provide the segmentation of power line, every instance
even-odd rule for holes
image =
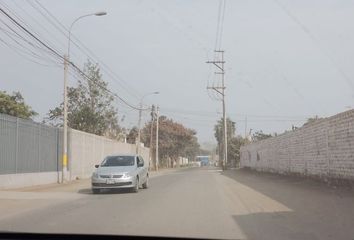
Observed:
[[[136,110],[147,110],[150,108],[146,108],[142,109],[134,106],[129,103],[124,99],[117,94],[111,91],[104,86],[101,85],[95,82],[85,73],[78,67],[72,62],[69,62],[69,65],[79,72],[81,76],[85,77],[88,80],[92,82],[107,92],[108,92],[117,98],[122,102],[128,106]],[[32,33],[25,27],[22,25],[7,13],[1,8],[0,7],[0,12],[1,12],[20,28],[33,38],[42,45],[49,50],[59,58],[63,60],[64,60],[64,57],[63,57],[55,50],[49,46],[36,36]]]
[[[99,62],[102,69],[110,78],[112,80],[116,83],[128,93],[135,98],[139,100],[140,98],[136,93],[137,91],[129,86],[129,84],[121,77],[116,73],[106,64],[99,59],[95,53],[94,53],[87,47],[73,34],[71,34],[72,37],[72,43],[93,62]],[[36,8],[40,13],[45,18],[57,29],[65,36],[67,37],[67,35],[66,35],[69,31],[69,29],[62,24],[46,7],[37,0],[35,2],[37,3],[39,7],[43,9],[47,14],[47,15],[43,13],[40,9]],[[74,38],[75,41],[73,41]],[[119,81],[116,80],[119,79]]]
[[[332,56],[326,51],[322,47],[318,40],[312,33],[307,26],[300,21],[292,12],[277,0],[273,0],[276,4],[289,18],[295,22],[308,37],[312,40],[322,53],[330,62],[331,63],[346,82],[353,92],[354,92],[354,84],[348,76],[343,70],[344,69],[340,68]]]
[[[10,49],[14,51],[18,54],[25,59],[29,61],[43,66],[50,67],[55,67],[55,65],[50,65],[44,64],[32,59],[25,55],[23,50],[19,49],[19,48],[8,43],[4,40],[1,38],[0,37],[0,42],[1,42],[6,46],[10,48]]]
[[[218,50],[220,50],[222,43],[223,32],[224,24],[225,13],[226,7],[226,0],[223,0],[223,7],[221,21],[220,32],[220,36]]]
[[[154,10],[167,22],[173,27],[183,34],[185,38],[199,47],[204,51],[206,55],[206,59],[210,60],[209,59],[209,56],[208,51],[210,50],[201,40],[200,34],[199,36],[196,35],[198,35],[196,30],[189,31],[183,30],[183,26],[181,26],[182,24],[186,25],[176,16],[172,16],[171,12],[166,13],[162,12],[166,9],[161,9],[161,7],[157,5],[154,6]],[[189,22],[188,26],[191,30],[192,28]],[[190,35],[194,35],[194,37],[192,36]]]
[[[73,63],[71,62],[69,62],[69,65],[73,67],[76,70],[84,77],[88,80],[92,82],[94,84],[117,98],[126,105],[133,109],[138,110],[149,110],[149,108],[139,108],[132,105],[115,93],[108,89],[104,86],[94,81],[89,76]]]
[[[65,44],[57,38],[53,32],[49,30],[39,21],[31,14],[30,14],[26,11],[18,4],[17,4],[15,0],[14,3],[19,9],[33,20],[35,24],[43,29],[47,35],[52,36],[52,38],[64,48],[66,47],[66,44]],[[31,2],[33,1],[26,1],[31,7],[38,11],[36,8],[36,6]]]
[[[219,0],[218,13],[217,25],[216,32],[215,46],[214,49],[216,50],[218,47],[219,32],[220,26],[221,12],[222,8],[222,4],[223,0]],[[216,53],[214,53],[214,60],[216,60],[215,57],[216,59],[215,55],[216,57]]]
[[[10,39],[14,42],[21,47],[23,48],[21,49],[10,44],[7,45],[16,48],[18,50],[35,58],[41,59],[43,58],[36,53],[26,47],[21,43],[14,38],[15,37],[17,37],[18,36],[10,32],[5,29],[0,27],[0,30]],[[4,43],[7,43],[4,41],[3,39]],[[1,22],[1,18],[0,20]]]
[[[1,8],[0,7],[0,12],[1,12],[6,16],[14,23],[20,28],[37,41],[42,45],[52,52],[54,54],[59,58],[63,60],[65,59],[55,50],[49,46],[32,33],[25,27],[22,25]]]
[[[170,113],[174,113],[187,115],[191,116],[210,117],[215,117],[216,112],[206,111],[194,110],[190,110],[174,108],[161,107],[161,111]],[[229,115],[232,116],[245,117],[245,116],[249,117],[258,118],[268,118],[279,119],[306,119],[312,116],[304,115],[265,115],[251,114],[241,113],[243,114],[229,112]]]
[[[21,24],[29,29],[31,28],[21,16],[20,16],[14,11],[6,4],[4,2],[0,2],[0,6],[1,5],[10,13],[16,18],[17,18],[20,23],[21,21]],[[31,30],[31,31],[38,35],[38,33],[32,29]]]
[[[34,48],[44,52],[47,54],[53,54],[46,49],[44,49],[38,45],[36,45],[31,42],[15,30],[7,24],[4,20],[0,19],[1,22],[12,32],[13,32],[12,36],[16,36],[15,37],[20,39],[27,44]],[[20,29],[19,30],[23,32],[23,29],[22,29],[17,26],[16,27]],[[13,13],[13,11],[11,11],[7,6],[7,9]],[[29,26],[27,24],[23,24],[27,27]],[[17,16],[17,14],[14,14],[14,16]],[[20,19],[20,21],[24,22],[24,21]]]
[[[23,41],[32,47],[40,50],[44,50],[34,45],[33,44],[18,33],[8,25],[1,19],[0,18],[0,22],[4,24],[9,30],[7,30],[3,28],[0,27],[0,29],[5,35],[23,49],[20,49],[10,44],[6,45],[9,46],[13,46],[11,47],[14,51],[13,47],[14,48],[18,49],[17,50],[22,52],[26,54],[39,60],[43,60],[53,62],[54,64],[58,64],[58,63],[49,58],[46,58],[42,55],[40,55],[35,52],[31,49],[27,47],[23,44],[21,43],[17,40],[15,38],[19,39]],[[44,66],[51,66],[49,65],[36,62],[37,63]]]

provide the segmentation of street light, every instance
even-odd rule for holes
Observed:
[[[92,13],[84,15],[81,16],[75,19],[70,26],[69,30],[68,41],[68,50],[67,55],[69,60],[71,38],[71,31],[74,24],[79,20],[85,17],[92,16],[102,16],[107,15],[107,12],[103,11],[99,11],[101,12]]]
[[[140,100],[139,108],[139,112],[138,129],[138,137],[136,149],[136,153],[139,154],[140,154],[140,149],[141,133],[141,123],[143,103],[144,98],[151,95],[159,94],[159,92],[157,91],[155,92],[153,92],[145,94]]]
[[[64,182],[65,174],[67,170],[67,162],[68,164],[67,155],[67,100],[68,102],[67,95],[67,84],[68,70],[70,51],[71,35],[71,31],[74,24],[79,20],[85,17],[92,16],[103,16],[107,14],[107,13],[103,11],[99,12],[83,15],[75,19],[70,26],[69,30],[68,41],[68,48],[67,53],[64,57],[64,110],[63,137],[63,146],[62,167],[62,182]]]

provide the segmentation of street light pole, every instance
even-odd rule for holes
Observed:
[[[153,139],[153,135],[154,123],[155,115],[154,117],[155,113],[155,107],[156,106],[152,105],[151,110],[151,118],[150,135],[150,151],[149,156],[150,154],[149,165],[149,170],[151,170],[152,164],[153,147],[153,143],[152,145]]]
[[[139,105],[139,111],[138,128],[138,135],[136,143],[136,154],[140,154],[140,147],[141,143],[140,145],[141,139],[141,123],[143,103],[144,98],[150,95],[159,94],[159,92],[154,92],[146,94],[141,98]]]
[[[159,140],[158,142],[159,138],[159,106],[157,106],[156,111],[156,147],[155,149],[156,153],[155,152],[156,157],[155,162],[155,170],[158,171],[159,165]]]
[[[81,16],[75,19],[70,26],[69,30],[68,41],[68,53],[67,51],[68,59],[70,55],[70,51],[71,35],[72,29],[75,23],[81,19],[86,17],[93,16],[102,16],[107,15],[107,12],[102,11],[100,12],[92,13],[84,15]]]
[[[64,58],[64,107],[64,111],[63,115],[64,119],[63,128],[63,147],[62,166],[62,175],[61,182],[63,183],[65,179],[67,168],[67,101],[68,103],[67,96],[67,86],[68,66],[68,57],[65,53]]]
[[[67,137],[68,121],[67,117],[68,113],[68,106],[67,87],[68,71],[70,60],[70,51],[71,35],[71,31],[74,24],[79,20],[85,17],[92,16],[103,16],[107,14],[106,12],[97,12],[95,13],[87,14],[79,17],[74,20],[70,26],[69,30],[68,39],[68,50],[66,55],[64,55],[64,107],[63,112],[64,110],[63,116],[64,120],[63,121],[63,145],[62,166],[62,177],[61,181],[62,183],[65,181],[66,173],[68,170],[68,166],[67,168],[68,163],[67,144]]]

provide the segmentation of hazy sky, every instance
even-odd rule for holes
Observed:
[[[247,128],[272,133],[290,129],[292,125],[300,126],[306,118],[314,115],[329,116],[354,107],[354,2],[347,0],[316,0],[312,1],[268,0],[258,1],[227,0],[221,47],[225,50],[226,70],[226,97],[227,115],[236,122],[237,134],[245,134],[245,116],[248,120]],[[207,84],[217,83],[218,77],[213,74],[216,69],[204,62],[212,59],[215,45],[219,0],[118,0],[47,1],[39,0],[67,28],[75,18],[81,15],[102,10],[108,11],[108,15],[101,17],[88,17],[77,22],[72,33],[92,52],[118,76],[113,79],[103,70],[103,77],[109,84],[109,88],[136,106],[141,96],[152,91],[160,91],[159,95],[146,97],[145,104],[160,104],[162,114],[171,117],[196,130],[201,142],[214,141],[213,126],[221,114],[221,103],[210,98],[206,89]],[[62,102],[63,72],[61,65],[42,66],[28,60],[0,42],[0,90],[20,91],[31,106],[40,114],[37,120],[42,119],[48,111]],[[0,7],[21,17],[28,26],[62,54],[66,52],[67,38],[32,6],[38,6],[37,1],[1,1]],[[121,124],[127,128],[137,124],[138,113],[117,101],[120,117],[125,116]],[[71,46],[71,60],[82,67],[87,57],[76,45]],[[75,86],[77,80],[71,77],[69,81],[70,86]],[[0,28],[0,39],[7,39]],[[150,114],[144,113],[145,122]],[[6,21],[5,17],[0,14],[0,19]],[[5,28],[1,21],[0,27]]]

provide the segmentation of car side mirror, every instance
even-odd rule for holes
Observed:
[[[145,165],[142,163],[138,163],[138,167],[143,167]]]
[[[99,165],[97,164],[96,163],[95,168],[99,168]]]

